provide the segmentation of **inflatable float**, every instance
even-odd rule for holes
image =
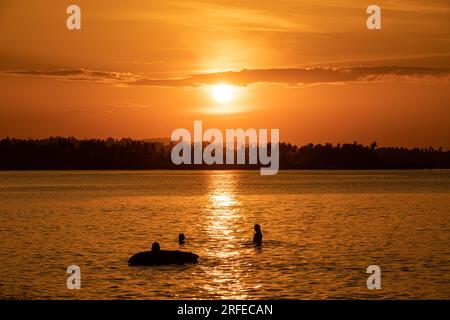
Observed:
[[[148,251],[142,252],[135,254],[128,260],[128,264],[132,266],[147,266],[160,265],[177,264],[196,263],[199,257],[199,256],[193,253],[189,252],[162,250],[158,251]]]

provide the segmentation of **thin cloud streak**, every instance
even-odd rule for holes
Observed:
[[[358,66],[344,67],[321,67],[274,69],[246,69],[239,71],[230,71],[215,73],[207,73],[191,75],[180,78],[146,78],[140,75],[127,72],[98,71],[86,69],[69,69],[48,71],[30,70],[6,71],[7,74],[50,77],[55,77],[63,80],[103,82],[129,86],[170,87],[196,87],[221,83],[227,83],[239,86],[245,86],[258,83],[271,83],[295,86],[360,82],[412,81],[433,82],[450,80],[450,68],[411,67],[407,66]]]
[[[379,66],[375,67],[331,67],[327,68],[323,67],[279,69],[256,69],[192,75],[184,78],[172,79],[148,79],[144,78],[135,80],[128,85],[155,86],[184,87],[195,87],[205,85],[210,85],[220,83],[227,83],[240,86],[244,86],[257,83],[274,83],[295,86],[334,83],[389,81],[397,80],[416,81],[446,81],[450,80],[450,68],[442,68],[408,67],[396,66]]]
[[[119,72],[103,71],[93,70],[81,68],[75,69],[69,69],[47,70],[25,70],[5,71],[4,74],[24,75],[31,76],[51,77],[55,77],[67,80],[80,81],[108,82],[125,82],[138,79],[141,77],[139,75],[127,72]]]

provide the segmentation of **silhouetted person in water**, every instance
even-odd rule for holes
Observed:
[[[160,246],[158,242],[154,242],[152,245],[151,250],[153,252],[159,252],[160,250]]]
[[[178,243],[181,244],[185,244],[185,235],[182,233],[180,233],[178,237]]]
[[[253,239],[253,243],[257,245],[261,245],[262,244],[262,240],[263,236],[261,230],[261,228],[259,224],[255,224],[254,228],[255,232]]]
[[[199,256],[193,253],[189,252],[184,252],[177,250],[160,250],[160,246],[158,242],[154,242],[151,247],[151,251],[146,251],[137,253],[130,257],[127,264],[134,266],[146,266],[161,265],[176,264],[193,263],[197,262]]]

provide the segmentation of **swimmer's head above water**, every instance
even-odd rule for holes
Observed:
[[[262,239],[263,235],[262,236],[261,228],[259,224],[255,224],[254,227],[255,233],[253,239],[253,243],[259,245],[262,243]]]
[[[152,245],[151,250],[153,252],[159,252],[160,250],[160,246],[158,242],[154,242]]]

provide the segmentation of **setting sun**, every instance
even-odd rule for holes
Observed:
[[[120,300],[147,300],[141,307],[169,318],[279,318],[305,311],[322,312],[329,300],[362,301],[369,308],[384,301],[414,313],[414,300],[450,300],[450,0],[320,0],[148,0],[110,1],[0,0],[0,59],[0,306],[11,305],[11,311],[52,311],[58,300],[78,311],[89,300],[116,301],[126,307]],[[102,302],[98,311],[115,310]],[[130,312],[141,312],[130,302]]]
[[[234,95],[235,92],[234,87],[226,84],[219,84],[221,85],[217,85],[213,86],[212,91],[212,95],[215,100],[220,103],[226,103],[231,101]]]

